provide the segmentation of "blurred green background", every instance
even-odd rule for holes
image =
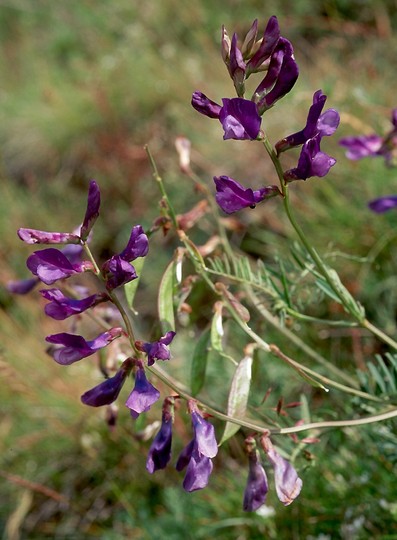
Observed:
[[[243,34],[257,17],[262,29],[271,15],[278,15],[282,34],[293,43],[301,75],[292,93],[266,114],[263,122],[272,143],[303,126],[314,91],[320,88],[328,95],[327,105],[341,111],[341,125],[336,136],[324,142],[325,149],[339,161],[326,179],[314,179],[291,186],[294,204],[302,224],[320,251],[327,251],[344,280],[364,304],[371,319],[392,334],[396,332],[396,212],[376,217],[367,210],[368,199],[397,192],[396,171],[385,168],[382,159],[351,163],[336,142],[342,135],[389,131],[391,109],[396,106],[397,5],[395,1],[294,0],[284,1],[154,0],[150,2],[95,0],[0,0],[0,117],[1,195],[0,200],[1,282],[27,277],[25,261],[30,250],[19,241],[14,231],[21,226],[47,230],[67,230],[78,225],[85,208],[88,179],[95,178],[101,187],[103,206],[95,234],[95,250],[102,258],[122,248],[131,226],[140,222],[147,229],[159,214],[159,195],[142,145],[149,143],[178,213],[186,212],[200,199],[189,180],[180,173],[174,140],[181,135],[191,139],[193,167],[212,190],[212,175],[227,174],[250,185],[274,182],[271,167],[257,146],[248,142],[222,141],[219,124],[197,114],[189,105],[192,92],[199,89],[216,101],[233,94],[233,88],[220,56],[220,27]],[[11,296],[1,289],[0,426],[0,526],[6,539],[190,539],[334,539],[397,538],[397,489],[395,485],[397,454],[396,424],[325,432],[298,465],[305,485],[295,504],[284,509],[270,489],[266,511],[245,515],[241,508],[247,470],[242,448],[243,434],[230,441],[219,453],[208,489],[188,495],[181,488],[182,477],[170,468],[151,477],[145,470],[146,453],[151,441],[144,441],[144,429],[159,418],[158,409],[135,425],[121,409],[117,430],[109,432],[100,411],[83,408],[78,397],[99,378],[89,362],[63,369],[45,354],[44,335],[61,331],[58,323],[45,318],[36,292],[26,297]],[[246,251],[271,259],[278,253],[288,254],[290,230],[277,202],[242,216]],[[300,336],[348,371],[363,367],[367,352],[360,335],[346,331],[323,333],[302,324]],[[143,330],[155,323],[157,284],[177,243],[174,238],[155,238],[139,299]],[[261,397],[271,385],[296,401],[303,386],[289,379],[289,371],[278,365],[267,366],[255,390]],[[344,404],[344,396],[336,393],[323,407],[329,418],[355,413],[355,403]],[[190,354],[188,333],[182,333],[173,353],[182,372]],[[174,455],[190,437],[188,421],[177,420]],[[211,373],[215,385],[225,367],[215,365]],[[298,153],[285,158],[286,168],[293,165]],[[309,393],[310,406],[316,408],[317,394]]]

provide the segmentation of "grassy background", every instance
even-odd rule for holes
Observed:
[[[0,111],[1,175],[0,220],[1,282],[26,277],[25,261],[28,251],[15,236],[19,226],[65,231],[77,225],[85,208],[87,179],[95,178],[101,186],[104,208],[96,228],[95,248],[102,258],[121,248],[132,224],[149,227],[159,213],[157,189],[142,146],[149,142],[179,213],[187,211],[200,198],[179,171],[173,140],[181,134],[192,140],[194,167],[212,189],[211,176],[224,173],[251,184],[273,183],[270,167],[255,144],[221,140],[219,125],[198,115],[190,106],[191,93],[198,88],[217,101],[233,92],[219,54],[220,25],[243,33],[256,17],[263,25],[272,14],[278,15],[282,34],[293,42],[301,75],[292,93],[264,116],[264,126],[273,142],[303,126],[313,92],[320,87],[329,96],[327,105],[341,111],[340,136],[324,142],[325,149],[339,161],[327,177],[293,185],[293,200],[302,224],[321,252],[327,251],[343,277],[365,305],[372,320],[390,332],[396,333],[395,245],[397,214],[370,215],[365,204],[373,197],[396,192],[395,171],[385,169],[382,160],[348,162],[336,141],[341,135],[388,131],[390,111],[395,106],[397,11],[393,1],[310,1],[278,2],[201,0],[190,4],[177,0],[145,2],[18,0],[0,3]],[[11,296],[2,288],[0,385],[0,526],[8,539],[160,538],[173,539],[228,539],[397,538],[395,471],[397,455],[393,424],[353,430],[329,431],[298,462],[305,489],[292,507],[282,508],[271,489],[268,498],[268,515],[242,513],[241,504],[247,468],[241,446],[243,435],[239,435],[220,451],[208,489],[190,495],[181,490],[181,476],[169,469],[152,477],[143,470],[150,441],[144,441],[144,427],[158,420],[158,409],[134,426],[122,410],[117,430],[109,433],[101,413],[81,406],[78,398],[98,377],[90,362],[64,369],[45,355],[44,335],[60,331],[58,324],[45,318],[36,292],[25,298]],[[272,260],[275,253],[288,253],[290,231],[279,205],[273,201],[244,217],[244,249]],[[325,403],[280,365],[261,365],[253,398],[258,402],[268,387],[295,400],[305,391],[311,408],[329,418],[363,412],[359,403],[346,403],[338,392]],[[348,371],[362,366],[368,354],[362,336],[346,332],[323,333],[304,324],[298,330],[302,338]],[[140,304],[143,330],[155,323],[156,285],[176,242],[155,238],[142,285]],[[184,371],[191,335],[183,330],[174,351],[176,370]],[[175,455],[191,433],[182,410],[176,425]],[[226,368],[219,361],[210,368],[214,389]],[[211,302],[198,290],[196,301],[205,312]],[[271,416],[278,399],[272,397],[265,414]],[[296,449],[293,441],[283,441],[286,452]],[[292,153],[285,157],[286,168],[298,156]],[[365,258],[370,253],[378,253],[374,261]],[[334,308],[326,304],[322,316]]]

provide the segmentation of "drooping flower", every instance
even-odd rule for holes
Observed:
[[[347,149],[346,156],[348,159],[357,160],[367,157],[383,156],[387,166],[391,166],[395,165],[397,144],[397,108],[392,110],[391,121],[393,128],[383,137],[376,134],[353,136],[348,136],[340,139],[339,144]]]
[[[45,289],[39,291],[43,297],[50,301],[45,307],[45,313],[49,316],[57,320],[63,320],[73,315],[82,313],[88,309],[104,301],[108,300],[108,296],[105,294],[98,293],[82,299],[78,299],[70,298],[64,295],[60,289]]]
[[[224,130],[224,139],[247,140],[255,140],[258,136],[260,132],[261,119],[258,113],[256,103],[242,98],[222,99],[223,106],[222,107],[211,100],[201,92],[195,91],[192,97],[192,106],[200,113],[211,118],[217,118],[221,123]]]
[[[47,248],[47,249],[36,251],[31,255],[28,258],[26,263],[29,270],[43,282],[49,286],[58,280],[67,278],[72,275],[93,269],[93,264],[87,261],[71,263],[65,254],[60,250],[53,248]]]
[[[94,339],[89,341],[85,340],[82,336],[68,333],[61,333],[50,335],[45,338],[47,342],[61,346],[52,349],[51,354],[56,362],[62,365],[69,365],[93,354],[100,349],[107,346],[110,342],[124,334],[122,328],[116,327],[99,335]]]
[[[257,450],[255,441],[252,437],[248,437],[245,442],[249,463],[249,470],[246,487],[244,492],[243,507],[243,511],[254,511],[256,510],[265,503],[268,487],[267,477],[264,469],[261,463],[259,451]]]
[[[274,475],[276,491],[279,500],[286,506],[292,503],[300,493],[302,486],[302,481],[294,467],[285,459],[276,452],[268,436],[263,436],[261,439],[261,443],[274,470]]]
[[[223,211],[229,214],[248,207],[255,208],[256,204],[279,194],[279,190],[277,186],[267,186],[255,191],[250,188],[245,188],[235,180],[227,176],[221,176],[219,177],[214,177],[214,180],[216,188],[216,201]]]
[[[137,275],[134,267],[129,263],[139,257],[144,257],[148,252],[149,247],[147,235],[143,232],[143,228],[139,225],[133,227],[130,236],[128,243],[124,250],[120,253],[113,256],[103,264],[102,269],[103,274],[106,280],[106,286],[108,290],[112,290],[137,278]]]
[[[143,364],[140,360],[134,360],[137,367],[135,378],[135,385],[133,390],[127,399],[126,405],[130,410],[131,416],[136,419],[141,413],[148,411],[153,404],[160,398],[160,392],[147,380]]]
[[[377,213],[383,213],[397,207],[397,195],[389,195],[391,196],[386,196],[375,199],[369,202],[368,205],[371,210]]]
[[[164,400],[162,415],[162,422],[161,427],[154,439],[149,450],[146,466],[147,471],[152,474],[156,471],[165,468],[171,458],[172,433],[172,429],[174,406],[174,398],[170,396]]]
[[[218,449],[214,428],[209,422],[205,421],[199,412],[196,403],[192,400],[188,400],[188,407],[191,414],[192,424],[194,432],[194,437],[182,451],[177,461],[176,468],[179,472],[187,466],[187,468],[183,484],[184,489],[189,492],[204,488],[208,483],[213,467],[211,459],[216,456]]]
[[[131,371],[133,364],[132,359],[128,357],[122,364],[116,374],[112,377],[105,380],[98,385],[84,393],[81,397],[82,403],[94,407],[109,405],[116,400],[124,384],[127,377]]]
[[[89,189],[88,196],[86,212],[84,218],[80,231],[80,236],[83,241],[87,239],[92,228],[99,215],[100,201],[100,192],[99,187],[96,182],[92,180],[89,185]]]
[[[288,182],[296,180],[306,180],[306,179],[314,176],[323,177],[328,173],[330,169],[336,162],[334,158],[325,153],[320,150],[321,135],[317,135],[310,139],[303,145],[298,162],[297,167],[289,170],[284,173],[284,179]]]
[[[170,360],[170,351],[168,346],[172,341],[176,333],[173,331],[169,331],[157,341],[151,342],[136,341],[135,345],[139,351],[145,352],[148,356],[148,365],[150,366],[154,364],[155,360]]]
[[[313,94],[313,103],[309,110],[306,124],[303,129],[286,137],[278,142],[275,146],[278,154],[291,148],[302,145],[315,136],[320,136],[320,140],[324,136],[331,136],[336,130],[340,121],[340,115],[336,110],[331,108],[322,113],[327,97],[320,89]]]

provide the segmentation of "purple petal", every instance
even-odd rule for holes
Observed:
[[[280,37],[280,31],[277,18],[278,17],[272,16],[269,20],[266,27],[261,43],[260,47],[247,64],[247,77],[254,72],[270,57],[274,50]]]
[[[102,265],[102,270],[106,280],[106,287],[108,290],[112,290],[125,284],[137,278],[138,277],[135,270],[134,266],[127,261],[123,259],[120,255],[115,255]]]
[[[285,172],[284,177],[286,181],[299,180],[305,180],[310,177],[315,176],[322,177],[326,175],[332,166],[336,163],[335,159],[320,151],[320,143],[321,137],[319,133],[314,138],[310,139],[303,145],[298,162],[298,166]]]
[[[323,113],[319,118],[317,125],[317,129],[321,136],[331,136],[335,132],[339,125],[340,120],[340,116],[338,112],[334,109],[330,108]]]
[[[17,280],[11,281],[6,284],[6,287],[9,292],[15,294],[21,294],[21,295],[29,293],[40,281],[39,279],[35,278],[29,278],[31,279]]]
[[[188,492],[192,492],[203,488],[207,486],[213,467],[212,461],[207,457],[196,452],[195,451],[192,455],[188,465],[183,483],[183,488]]]
[[[114,376],[108,379],[86,392],[81,397],[81,401],[85,404],[90,406],[97,407],[111,404],[116,400],[125,382],[125,381],[131,370],[131,360],[127,359]]]
[[[221,110],[221,106],[211,100],[206,96],[202,93],[198,91],[193,93],[191,103],[194,108],[200,113],[211,118],[215,118],[218,119]]]
[[[302,487],[302,482],[293,466],[285,459],[280,456],[273,448],[268,448],[267,453],[268,457],[274,469],[276,490],[279,500],[286,506],[292,503],[299,494]]]
[[[16,232],[21,240],[28,244],[67,244],[71,243],[74,244],[78,244],[80,240],[79,236],[69,233],[54,232],[50,232],[33,229],[21,228]]]
[[[164,469],[170,460],[171,458],[172,432],[172,415],[168,414],[163,414],[162,423],[161,428],[153,440],[149,452],[146,464],[146,468],[151,475],[157,470]]]
[[[142,350],[148,354],[148,366],[153,365],[156,359],[159,360],[170,360],[170,352],[168,346],[172,341],[176,333],[173,331],[169,331],[162,337],[158,341],[152,342],[144,342],[142,343],[138,342],[141,350]]]
[[[256,204],[266,199],[273,197],[279,193],[277,186],[268,186],[255,191],[249,188],[245,188],[239,183],[230,177],[226,176],[221,176],[219,177],[214,177],[214,180],[216,188],[216,201],[223,211],[229,214],[248,207],[255,208]]]
[[[84,219],[80,231],[80,236],[84,241],[87,239],[90,232],[93,226],[99,215],[100,201],[100,192],[99,187],[96,182],[92,180],[89,185],[88,199],[87,203],[87,207]]]
[[[127,399],[126,405],[131,411],[132,416],[136,418],[140,413],[148,411],[153,404],[159,399],[160,393],[147,379],[145,373],[144,368],[139,367],[136,373],[135,380],[135,387]]]
[[[264,469],[260,462],[259,452],[255,451],[249,455],[249,472],[246,486],[244,494],[243,507],[243,511],[254,511],[256,510],[265,503],[268,487],[267,477]]]
[[[381,213],[386,212],[389,210],[397,207],[397,195],[392,195],[390,196],[386,196],[375,199],[369,202],[368,205],[371,210],[377,213]]]
[[[176,470],[179,471],[183,470],[188,464],[191,458],[193,452],[195,448],[195,439],[192,439],[183,449],[180,454],[177,461],[176,466]]]
[[[51,302],[45,306],[45,313],[49,316],[57,320],[63,320],[75,314],[79,314],[96,305],[99,303],[107,300],[107,296],[102,294],[95,294],[80,300],[67,297],[58,289],[47,289],[39,291],[43,297]]]
[[[61,345],[61,347],[54,349],[51,353],[55,361],[62,365],[68,365],[80,360],[93,354],[98,350],[106,346],[112,341],[122,334],[122,328],[114,328],[101,334],[91,341],[86,341],[82,336],[66,333],[61,333],[47,336],[45,341],[57,345]]]
[[[243,140],[255,140],[258,136],[260,131],[261,119],[258,113],[257,107],[254,102],[241,98],[222,98],[223,106],[218,117],[224,129],[224,140],[230,139]]]
[[[346,156],[349,159],[354,160],[358,160],[367,157],[372,156],[370,157],[376,156],[382,145],[383,141],[382,137],[374,134],[373,135],[351,136],[346,137],[339,140],[339,144],[347,149]]]
[[[126,247],[119,255],[123,260],[130,262],[134,260],[139,257],[143,257],[147,255],[149,247],[147,235],[145,234],[141,225],[133,226],[128,243]]]
[[[38,251],[37,251],[30,255],[26,263],[29,270],[47,285],[50,285],[59,279],[64,279],[78,272],[80,270],[76,266],[71,264],[67,258],[61,251],[54,248],[50,248]]]
[[[191,415],[195,436],[196,447],[199,453],[209,458],[212,458],[216,456],[218,452],[218,447],[217,442],[215,436],[215,431],[213,425],[203,419],[201,415],[197,412],[193,411]]]

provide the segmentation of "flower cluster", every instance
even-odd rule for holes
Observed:
[[[106,291],[78,298],[78,292],[87,290],[82,287],[68,287],[75,296],[67,296],[59,287],[40,290],[41,295],[48,301],[45,307],[45,314],[57,320],[63,320],[74,315],[78,316],[104,302],[114,302],[113,290],[137,278],[135,267],[130,263],[139,257],[145,257],[149,249],[148,239],[140,224],[133,227],[126,247],[118,254],[114,255],[103,264],[100,270],[95,263],[88,248],[88,243],[92,229],[99,215],[100,203],[100,191],[96,181],[90,181],[87,206],[83,222],[79,230],[72,233],[52,232],[23,228],[18,229],[18,235],[25,243],[54,245],[65,244],[62,249],[51,247],[36,251],[27,258],[27,267],[36,278],[14,283],[9,289],[21,293],[27,292],[39,281],[49,286],[88,271],[95,274],[103,284]],[[153,403],[159,399],[160,393],[147,380],[142,360],[135,358],[127,358],[121,365],[114,376],[106,378],[103,382],[83,394],[80,398],[84,404],[96,407],[112,404],[117,398],[129,374],[134,370],[135,376],[135,385],[126,403],[131,412],[131,416],[135,418],[141,413],[148,410]],[[107,346],[116,339],[126,335],[125,329],[115,325],[88,341],[81,335],[63,332],[47,336],[46,341],[51,344],[49,351],[55,361],[62,365],[68,365],[90,356]],[[148,365],[152,365],[156,360],[170,360],[169,346],[176,333],[170,330],[156,342],[137,341],[134,346],[136,351],[146,352]],[[87,254],[89,260],[82,260],[83,253]]]
[[[292,89],[298,77],[299,71],[295,60],[291,43],[285,38],[281,36],[277,18],[273,16],[269,20],[262,37],[258,40],[258,21],[255,20],[239,47],[237,33],[230,39],[224,27],[222,31],[222,56],[235,87],[238,98],[222,98],[222,105],[213,101],[201,92],[194,92],[192,98],[192,106],[203,115],[220,120],[224,133],[223,139],[248,140],[264,140],[265,136],[261,129],[261,116]],[[276,144],[276,158],[281,152],[302,145],[301,153],[296,167],[284,172],[282,182],[288,183],[294,180],[304,180],[313,176],[324,177],[337,161],[320,150],[321,137],[332,135],[339,125],[339,113],[332,108],[321,114],[327,97],[319,90],[313,95],[313,103],[310,108],[305,128],[283,139]],[[259,203],[284,193],[275,185],[269,185],[256,190],[244,186],[229,176],[214,176],[216,192],[216,201],[224,212],[230,214],[245,208],[253,208]],[[254,73],[266,72],[265,76],[255,90],[250,100],[245,99],[246,80]]]
[[[188,492],[192,492],[203,488],[207,486],[210,475],[213,469],[212,459],[216,456],[218,449],[214,428],[212,425],[203,418],[194,400],[188,400],[188,408],[191,418],[194,435],[192,440],[187,444],[178,457],[176,465],[176,470],[181,471],[186,468],[185,477],[183,483],[183,488]],[[171,396],[164,401],[161,428],[154,439],[150,448],[147,460],[146,467],[149,472],[153,473],[157,470],[165,468],[171,458],[172,429],[174,400]]]
[[[285,459],[276,452],[268,436],[264,435],[261,439],[261,444],[274,470],[274,479],[277,496],[282,503],[286,506],[292,503],[299,494],[302,487],[302,482],[293,466]],[[246,451],[248,456],[249,464],[249,470],[247,482],[244,494],[243,507],[244,511],[254,511],[264,504],[268,490],[268,483],[266,473],[261,463],[259,452],[256,447],[256,443],[254,437],[248,437],[245,442]]]

